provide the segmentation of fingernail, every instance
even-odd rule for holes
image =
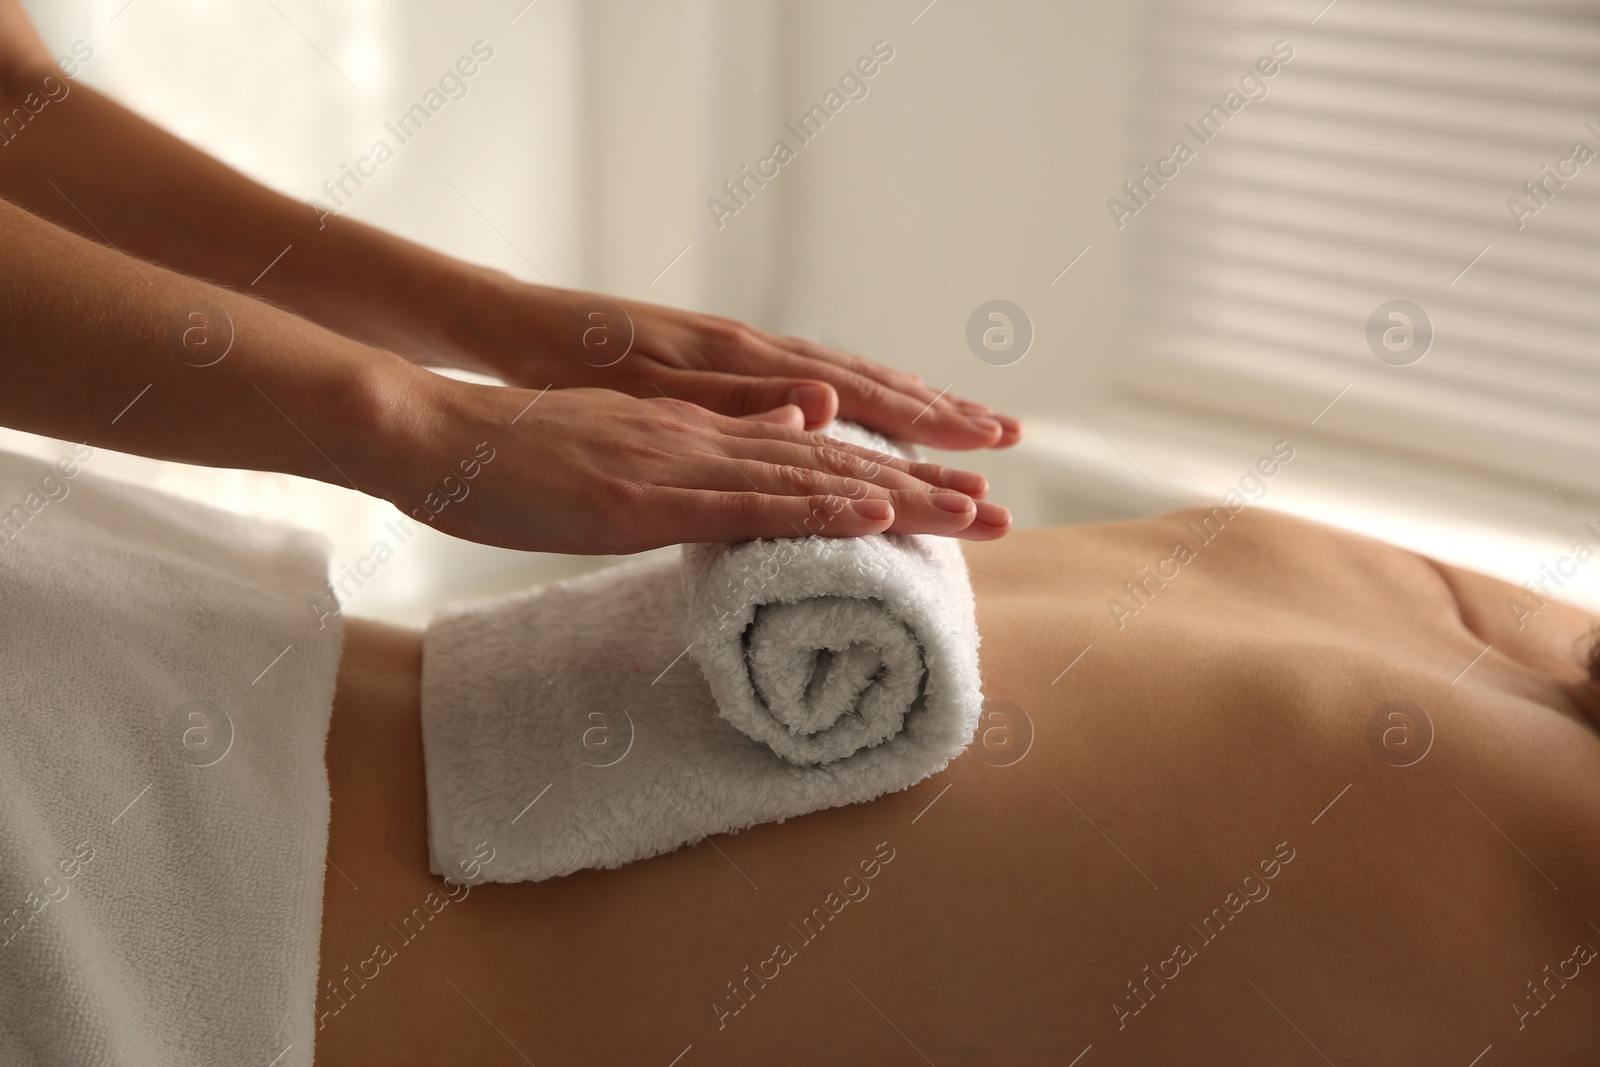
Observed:
[[[1000,422],[993,418],[984,416],[970,419],[975,426],[992,436],[997,436],[1003,433],[1003,428]]]
[[[785,402],[799,407],[809,420],[820,419],[827,414],[830,404],[830,390],[827,386],[813,385],[801,385],[793,388],[786,394]]]
[[[962,494],[946,493],[931,493],[929,497],[935,506],[946,511],[959,514],[972,510],[974,502],[968,497]]]
[[[966,494],[983,493],[987,488],[987,480],[983,475],[973,472],[948,468],[941,468],[942,484],[947,488],[954,489]]]
[[[879,522],[888,519],[892,514],[892,508],[888,501],[876,498],[863,500],[853,501],[851,505],[854,511],[860,516],[870,521]]]
[[[996,504],[985,502],[979,502],[976,521],[992,526],[1004,526],[1011,522],[1012,516],[1008,509]]]

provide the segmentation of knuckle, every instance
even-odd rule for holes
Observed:
[[[870,380],[872,375],[873,364],[865,358],[850,352],[840,352],[839,356],[845,369]]]
[[[826,487],[826,476],[821,472],[807,467],[792,465],[784,465],[779,468],[779,474],[784,487],[794,495],[809,495],[823,492]]]
[[[664,440],[695,432],[694,421],[711,413],[687,401],[671,401],[663,399],[656,403],[660,405],[647,413],[635,416],[631,424],[632,428],[648,438]]]
[[[634,463],[647,465],[670,464],[681,456],[680,452],[652,441],[633,441],[627,445],[627,459]]]
[[[760,344],[754,329],[742,323],[730,321],[716,324],[710,331],[714,343],[727,357],[737,360],[742,360],[753,354]]]
[[[877,407],[887,404],[890,398],[890,390],[884,385],[872,378],[861,376],[856,385],[856,392],[859,399],[868,406]]]
[[[671,423],[674,431],[680,434],[703,435],[712,427],[716,425],[720,415],[711,409],[695,402],[680,400],[675,402]]]
[[[811,449],[812,458],[816,464],[832,473],[844,475],[853,473],[853,465],[850,456],[841,450],[825,445],[818,445]]]
[[[746,491],[723,494],[723,507],[724,515],[735,523],[746,526],[752,525],[765,517],[767,502],[765,496],[755,492]]]
[[[891,458],[868,450],[857,452],[841,452],[849,466],[849,472],[851,476],[869,481],[875,481],[887,478],[894,479],[897,473]]]
[[[821,445],[816,451],[818,463],[834,473],[855,478],[871,478],[875,473],[870,462],[859,456],[841,449]]]
[[[624,518],[636,516],[641,508],[647,504],[650,493],[649,488],[640,482],[624,478],[614,478],[603,482],[601,488],[604,505],[613,515]]]
[[[660,435],[654,434],[630,435],[612,443],[608,457],[622,466],[624,470],[632,469],[642,464],[650,464],[665,460],[669,460],[680,452],[668,446]]]
[[[739,379],[730,385],[729,392],[731,401],[740,411],[754,411],[768,406],[764,401],[763,394],[766,384],[762,379],[747,377]]]
[[[672,419],[669,411],[653,407],[649,410],[622,416],[621,427],[640,435],[653,436],[671,432],[676,426],[676,420]]]

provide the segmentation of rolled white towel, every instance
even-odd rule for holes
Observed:
[[[444,875],[488,845],[496,858],[483,870],[490,881],[538,880],[592,867],[615,867],[721,833],[865,800],[908,787],[941,770],[972,741],[982,706],[974,601],[960,545],[947,537],[880,535],[854,539],[807,538],[685,547],[680,558],[643,559],[488,603],[449,608],[434,619],[425,636],[422,708],[432,870]],[[885,449],[886,443],[856,428],[837,427],[833,435]]]
[[[683,574],[688,605],[686,636],[724,719],[786,760],[799,765],[828,764],[898,738],[924,758],[931,747],[963,747],[971,740],[981,708],[973,596],[961,548],[953,539],[922,536],[879,535],[857,539],[813,538],[685,546]],[[835,423],[829,436],[909,458],[912,454],[857,426]]]

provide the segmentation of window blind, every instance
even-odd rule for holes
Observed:
[[[1133,247],[1134,350],[1124,380],[1139,395],[1445,458],[1548,484],[1564,492],[1600,493],[1600,4],[1561,0],[1426,2],[1422,0],[1150,0],[1137,64],[1146,81],[1127,186],[1108,192],[1108,217]]]

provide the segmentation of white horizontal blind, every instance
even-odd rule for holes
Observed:
[[[1135,351],[1127,381],[1139,393],[1285,426],[1331,432],[1502,471],[1572,492],[1600,492],[1600,3],[1574,0],[1333,0],[1150,0],[1140,67],[1150,82],[1129,175],[1145,182],[1109,210],[1135,245]],[[1398,366],[1421,350],[1397,351],[1368,344],[1368,320],[1380,306],[1398,298],[1416,303],[1433,327],[1432,347],[1417,362]],[[1240,81],[1276,44],[1294,54],[1268,78]],[[1404,347],[1406,319],[1381,317],[1392,344]],[[1218,102],[1238,105],[1198,133],[1196,121]],[[1165,162],[1180,139],[1194,151],[1187,163]],[[1138,171],[1146,164],[1170,176],[1159,186]]]

